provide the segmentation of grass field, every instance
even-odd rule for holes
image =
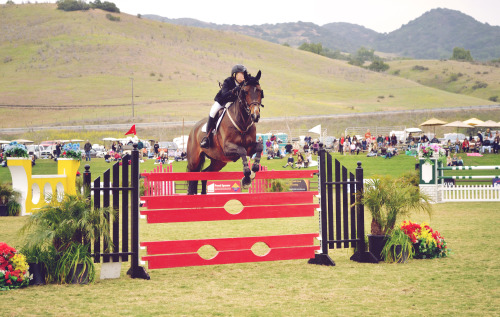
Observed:
[[[190,316],[370,316],[429,315],[496,316],[500,307],[497,297],[500,284],[498,277],[500,266],[497,260],[500,248],[495,229],[500,223],[497,213],[500,208],[500,203],[449,203],[434,205],[432,218],[418,213],[409,219],[419,222],[426,221],[444,236],[452,252],[449,258],[426,260],[412,260],[406,265],[384,264],[362,264],[350,261],[351,249],[332,250],[331,256],[336,263],[335,267],[313,266],[303,260],[150,270],[151,280],[132,280],[126,276],[127,263],[123,263],[121,277],[117,280],[99,280],[94,284],[86,286],[48,285],[0,293],[4,306],[2,310],[9,316],[68,316],[133,316],[175,315]],[[173,224],[147,224],[141,219],[140,240],[149,241],[248,236],[318,232],[318,217],[301,218]],[[400,155],[389,159],[333,155],[351,170],[355,167],[357,161],[362,161],[366,177],[381,174],[399,175],[414,168],[415,158]],[[23,239],[16,233],[25,221],[24,217],[1,217],[0,222],[0,240],[19,247]],[[486,155],[481,158],[471,158],[466,163],[472,165],[491,165],[498,161],[498,156]],[[55,173],[55,163],[49,160],[38,160],[37,173]],[[101,159],[94,159],[90,163],[94,178],[110,166]],[[282,169],[283,160],[263,160],[270,169]],[[178,162],[173,171],[185,171],[185,162]],[[152,160],[141,165],[141,170],[153,168]],[[229,166],[227,170],[240,170],[238,162]],[[5,169],[0,169],[0,180],[5,181]],[[370,218],[367,210],[365,227],[369,228]]]

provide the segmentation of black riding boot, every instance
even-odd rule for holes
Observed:
[[[211,143],[210,136],[211,132],[215,126],[215,118],[213,118],[209,116],[208,119],[206,130],[207,131],[205,136],[203,138],[200,143],[200,146],[203,148],[209,148],[210,146],[210,141]]]

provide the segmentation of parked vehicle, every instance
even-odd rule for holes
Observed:
[[[37,159],[42,157],[41,150],[41,146],[39,145],[28,145],[27,147],[28,155],[32,156],[32,155]]]

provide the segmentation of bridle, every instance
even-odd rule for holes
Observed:
[[[246,100],[246,93],[243,88],[247,85],[247,82],[244,82],[243,86],[242,86],[238,95],[239,102],[245,110],[248,116],[252,115],[251,114],[251,110],[252,106],[264,107],[264,105],[259,101],[255,100],[249,103]],[[263,90],[261,90],[261,100],[263,97]],[[253,89],[256,89],[255,85]]]

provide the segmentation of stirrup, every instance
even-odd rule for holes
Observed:
[[[208,133],[206,136],[204,136],[200,143],[200,147],[205,148],[209,148],[210,146],[210,138]]]

